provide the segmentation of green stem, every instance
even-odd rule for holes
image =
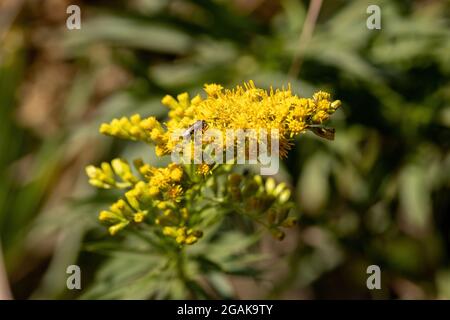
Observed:
[[[184,262],[185,258],[184,255],[184,249],[185,248],[181,247],[176,250],[175,253],[175,257],[177,273],[180,279],[185,283],[187,280],[184,267]]]
[[[143,240],[149,244],[155,249],[159,252],[165,252],[166,250],[166,248],[155,240],[153,239],[149,236],[142,233],[142,232],[140,231],[144,229],[142,227],[141,230],[131,229],[131,228],[127,230],[129,233]]]
[[[184,248],[183,247],[179,247],[174,253],[175,253],[175,259],[177,275],[182,282],[193,298],[197,297],[195,290],[193,290],[192,286],[189,285],[190,281],[187,276],[185,270],[185,260],[186,260]]]

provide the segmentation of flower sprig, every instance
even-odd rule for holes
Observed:
[[[175,98],[166,94],[161,103],[169,108],[169,119],[164,125],[152,116],[142,120],[138,114],[128,118],[114,119],[108,124],[102,124],[100,132],[114,137],[131,140],[138,140],[156,145],[155,150],[157,155],[161,156],[171,153],[179,141],[174,138],[174,133],[178,130],[187,128],[197,121],[203,121],[209,125],[207,127],[224,132],[228,129],[264,129],[268,131],[275,129],[279,130],[280,155],[286,157],[293,137],[324,123],[342,104],[339,100],[332,101],[330,94],[322,91],[315,93],[312,98],[302,98],[293,94],[290,88],[267,91],[256,87],[251,80],[243,86],[238,86],[234,89],[223,89],[221,85],[213,84],[205,85],[206,98],[197,95],[191,99],[187,93],[182,93]]]
[[[156,168],[140,159],[134,160],[134,170],[126,160],[114,159],[110,163],[104,162],[99,167],[89,166],[85,169],[90,183],[96,187],[106,189],[116,188],[124,190],[123,196],[106,210],[100,211],[99,220],[108,225],[109,234],[114,235],[126,227],[139,228],[139,225],[145,225],[147,230],[151,230],[164,241],[178,245],[192,245],[203,236],[203,208],[213,207],[220,211],[239,214],[256,222],[268,230],[276,238],[282,240],[285,234],[282,229],[294,226],[297,219],[291,215],[293,205],[290,199],[291,193],[287,185],[283,183],[277,184],[273,178],[263,179],[260,175],[236,173],[235,164],[201,163],[171,163],[165,167]],[[310,98],[303,98],[293,95],[290,88],[265,91],[256,87],[252,81],[232,90],[224,89],[220,85],[212,84],[204,86],[206,97],[196,96],[191,99],[186,92],[175,97],[165,96],[161,102],[169,108],[168,120],[163,124],[154,117],[143,118],[139,115],[134,115],[129,118],[123,117],[101,125],[100,132],[110,136],[135,141],[140,141],[154,145],[157,156],[164,156],[174,151],[178,142],[173,134],[176,130],[185,129],[200,121],[206,123],[208,127],[223,132],[230,129],[277,129],[281,156],[286,156],[293,137],[325,122],[340,105],[340,100],[331,101],[328,93],[319,91]],[[223,177],[224,186],[219,188],[219,177]],[[205,147],[211,141],[201,140]]]

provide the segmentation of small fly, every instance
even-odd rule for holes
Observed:
[[[198,120],[192,125],[184,131],[183,135],[182,133],[183,138],[188,138],[193,133],[197,132],[198,130],[202,130],[206,128],[207,126],[206,121],[202,120]]]
[[[326,127],[319,125],[312,125],[308,126],[308,129],[316,135],[323,138],[330,140],[334,140],[335,136],[335,130],[334,128]]]

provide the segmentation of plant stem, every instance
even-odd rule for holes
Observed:
[[[176,266],[178,275],[181,280],[185,283],[187,279],[186,280],[186,276],[184,268],[184,249],[181,247],[175,252],[176,256]]]
[[[8,282],[7,274],[6,273],[6,269],[4,266],[2,249],[1,242],[0,243],[0,300],[9,300],[13,299],[11,291]]]
[[[188,291],[189,291],[193,298],[196,298],[197,295],[195,291],[189,284],[189,280],[186,275],[185,270],[185,252],[183,247],[179,247],[175,252],[175,260],[177,273],[179,278],[182,282]]]
[[[299,44],[294,54],[293,62],[289,71],[289,75],[291,78],[295,78],[298,76],[302,62],[302,56],[307,44],[310,40],[314,31],[318,16],[321,9],[322,4],[322,0],[311,0],[299,40]]]

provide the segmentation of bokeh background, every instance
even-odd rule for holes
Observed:
[[[450,299],[450,1],[441,0],[347,0],[323,1],[317,21],[304,23],[311,5],[322,1],[280,0],[136,0],[122,1],[28,0],[1,0],[0,5],[0,223],[1,252],[0,271],[4,268],[14,299],[50,299],[83,297],[82,292],[66,290],[66,267],[71,264],[81,265],[83,289],[92,287],[103,277],[124,276],[130,269],[130,264],[111,264],[109,259],[114,255],[121,261],[127,261],[109,241],[105,230],[96,221],[97,212],[110,204],[113,195],[95,190],[87,184],[84,166],[120,155],[130,158],[143,154],[157,165],[150,149],[138,144],[126,143],[98,135],[98,125],[115,117],[137,113],[165,118],[166,110],[158,102],[166,94],[199,93],[204,83],[217,82],[229,87],[251,79],[260,87],[291,85],[296,93],[307,96],[319,89],[327,90],[344,103],[329,125],[336,127],[336,141],[328,142],[308,133],[299,138],[276,178],[289,183],[301,212],[299,225],[280,243],[268,237],[252,247],[250,252],[262,252],[270,258],[262,266],[265,272],[257,278],[229,275],[221,286],[233,298],[313,299],[323,298],[426,299]],[[66,8],[71,4],[81,6],[82,30],[66,30]],[[366,289],[366,267],[373,264],[380,266],[382,273],[382,290]],[[366,26],[368,4],[375,4],[381,7],[381,30],[369,30]],[[227,246],[215,248],[225,254],[243,244],[231,239]],[[119,298],[151,298],[156,296],[145,291],[138,294],[121,294]],[[8,294],[0,273],[3,297]],[[127,286],[127,277],[121,277],[122,285]],[[91,294],[89,298],[101,298],[106,296]]]

